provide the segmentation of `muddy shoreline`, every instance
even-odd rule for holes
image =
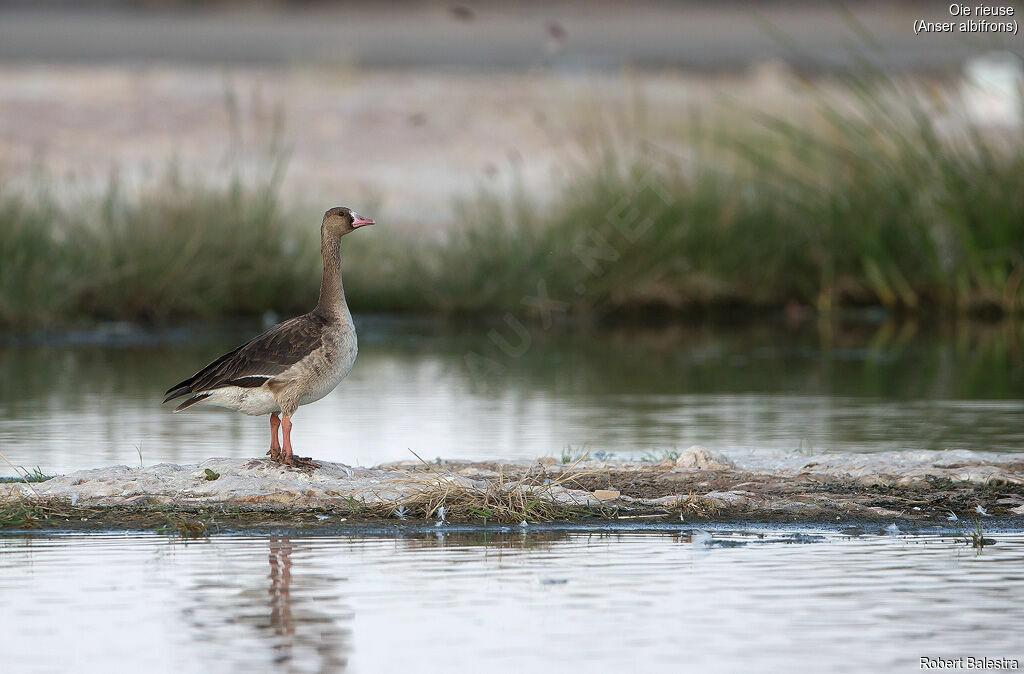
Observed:
[[[524,528],[550,523],[607,526],[722,524],[820,525],[835,528],[896,524],[902,528],[957,530],[976,520],[988,529],[1024,529],[1024,461],[971,457],[898,453],[884,461],[854,457],[810,460],[798,467],[744,468],[703,448],[691,447],[674,460],[651,463],[606,462],[583,459],[567,464],[551,458],[530,462],[401,462],[366,468],[323,462],[314,470],[280,467],[265,459],[210,459],[199,464],[160,464],[143,468],[120,466],[81,471],[35,483],[0,484],[0,530],[160,530],[188,536],[253,529],[321,530],[362,527],[515,526]]]

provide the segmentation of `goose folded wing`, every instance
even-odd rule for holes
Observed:
[[[282,323],[211,363],[191,377],[168,389],[164,402],[187,394],[211,390],[228,386],[255,387],[263,385],[266,381],[282,374],[321,345],[324,322],[317,314],[307,314]]]

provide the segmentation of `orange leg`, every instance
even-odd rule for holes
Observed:
[[[290,415],[282,415],[280,422],[283,439],[282,447],[279,451],[275,460],[280,463],[291,466],[314,469],[319,467],[319,464],[307,457],[294,456],[291,440],[291,434],[292,424]]]
[[[277,413],[272,413],[270,418],[271,436],[271,445],[270,450],[266,453],[275,461],[280,460],[281,446],[278,435],[278,430],[281,425],[281,421]]]
[[[290,435],[292,424],[290,416],[284,415],[281,420],[281,424],[283,432],[283,449],[280,455],[281,462],[290,465],[294,465],[294,461]]]

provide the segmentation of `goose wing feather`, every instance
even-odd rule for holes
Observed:
[[[241,346],[215,360],[189,378],[168,389],[164,402],[192,393],[198,393],[228,386],[255,387],[286,371],[321,345],[326,320],[314,312],[288,320],[277,325]]]

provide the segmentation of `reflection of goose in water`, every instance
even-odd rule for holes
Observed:
[[[194,587],[195,596],[184,616],[196,631],[196,640],[203,642],[209,661],[233,662],[237,671],[266,669],[273,662],[275,672],[341,672],[347,670],[351,639],[352,610],[341,601],[339,590],[345,578],[314,572],[299,572],[293,575],[293,553],[302,554],[303,543],[295,544],[287,537],[273,537],[268,540],[269,575],[264,567],[258,572],[252,569],[226,569],[215,582]],[[222,648],[231,650],[221,658],[216,651]]]
[[[339,626],[340,621],[351,622],[353,612],[346,608],[340,615],[319,611],[341,579],[314,574],[303,574],[297,579],[293,598],[292,557],[294,543],[287,537],[272,537],[269,541],[269,619],[253,621],[260,637],[270,642],[275,653],[273,663],[286,666],[286,671],[310,671],[331,672],[344,671],[347,667],[351,628]]]
[[[270,599],[270,626],[274,631],[275,636],[279,638],[283,636],[292,637],[296,630],[292,619],[290,590],[291,576],[291,561],[292,545],[289,539],[271,538],[270,543],[269,559],[270,569],[270,587],[269,591]],[[275,651],[290,651],[291,647],[290,639],[274,644]]]

